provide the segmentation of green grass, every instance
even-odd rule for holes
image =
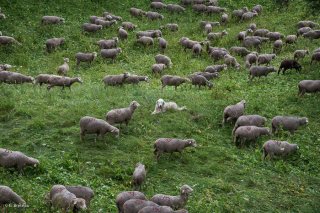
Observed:
[[[177,194],[181,185],[188,184],[195,189],[186,207],[192,213],[225,212],[318,212],[320,207],[319,163],[320,139],[319,123],[320,94],[306,95],[301,98],[297,96],[297,83],[303,79],[319,79],[320,64],[309,66],[310,56],[302,61],[303,69],[300,74],[290,70],[286,76],[273,74],[249,84],[247,71],[243,67],[239,72],[233,69],[222,72],[220,78],[214,81],[215,86],[212,90],[192,88],[186,84],[175,90],[167,87],[161,93],[159,77],[152,76],[151,69],[155,56],[159,51],[157,46],[146,48],[135,44],[135,32],[130,32],[128,41],[119,42],[123,51],[114,64],[99,57],[90,66],[83,64],[77,71],[74,56],[79,51],[100,51],[94,42],[102,38],[110,38],[117,35],[117,27],[111,27],[95,34],[86,34],[81,31],[81,25],[88,21],[90,15],[100,15],[106,10],[122,16],[124,21],[130,21],[138,25],[138,30],[157,29],[161,25],[171,22],[178,23],[181,29],[175,33],[165,31],[163,36],[170,43],[166,53],[172,60],[174,68],[166,70],[166,74],[176,74],[184,76],[213,64],[207,53],[199,57],[193,57],[190,51],[184,52],[178,41],[183,35],[195,40],[204,40],[205,36],[199,26],[201,20],[219,21],[219,17],[196,14],[189,7],[184,14],[170,14],[164,11],[165,20],[152,22],[130,16],[129,7],[137,7],[149,11],[149,1],[50,1],[14,0],[1,2],[1,7],[8,18],[0,21],[0,30],[5,35],[13,36],[24,45],[0,47],[0,63],[16,64],[16,71],[33,76],[43,73],[56,73],[56,67],[63,63],[63,57],[70,57],[70,76],[82,76],[83,85],[75,84],[71,91],[54,88],[49,92],[42,86],[0,84],[0,145],[5,148],[21,151],[40,160],[40,167],[26,169],[23,174],[16,171],[0,168],[1,184],[9,186],[24,198],[29,206],[27,212],[47,212],[43,197],[54,184],[85,185],[94,189],[95,195],[91,205],[91,212],[116,212],[115,197],[120,191],[133,189],[130,182],[134,166],[139,161],[145,164],[147,169],[147,180],[141,190],[150,198],[154,193]],[[300,149],[297,154],[286,159],[262,161],[260,147],[269,137],[261,137],[256,146],[239,149],[232,144],[231,124],[221,128],[222,113],[225,106],[235,103],[243,99],[247,101],[246,114],[259,114],[268,118],[268,127],[273,116],[280,115],[305,116],[309,118],[309,125],[300,129],[294,135],[284,132],[270,138],[299,144]],[[301,0],[295,0],[288,9],[280,8],[266,0],[252,1],[220,1],[229,11],[246,5],[251,8],[257,2],[264,6],[263,15],[255,19],[258,27],[282,32],[287,35],[296,33],[295,23],[303,19],[309,19],[320,22],[320,17],[309,17]],[[83,143],[79,138],[79,119],[86,115],[103,118],[110,109],[128,106],[133,99],[142,105],[135,113],[128,127],[122,126],[119,140],[107,135],[105,142],[100,140],[94,145],[92,136],[87,136]],[[153,142],[160,137],[195,138],[199,146],[195,149],[186,149],[183,154],[163,155],[157,163],[153,155]],[[150,76],[151,83],[137,86],[110,87],[104,89],[101,80],[106,74],[117,74],[125,71]],[[234,39],[238,32],[246,29],[249,23],[237,23],[233,20],[225,27],[216,27],[216,31],[227,29],[230,35],[211,45],[229,48],[240,44]],[[155,116],[151,116],[156,100],[160,97],[188,107],[187,111],[167,113]],[[319,41],[312,42],[299,38],[298,43],[287,47],[271,64],[277,68],[283,58],[290,58],[295,49],[308,48],[311,52],[320,45]],[[65,37],[67,43],[49,55],[44,50],[44,40],[53,37]],[[65,18],[65,24],[54,26],[40,26],[40,20],[43,15],[57,15]],[[273,46],[269,43],[263,46],[262,52],[269,53]],[[237,57],[242,66],[244,60]]]

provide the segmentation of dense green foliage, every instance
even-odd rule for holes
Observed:
[[[304,0],[307,2],[308,8],[310,11],[316,15],[318,12],[319,14],[320,6],[320,1],[316,0]]]
[[[159,77],[151,75],[151,66],[154,62],[154,57],[159,51],[157,43],[153,47],[145,48],[135,43],[135,32],[129,32],[129,40],[119,42],[123,51],[114,64],[98,56],[91,66],[83,64],[78,71],[75,67],[75,52],[99,51],[96,41],[102,38],[110,38],[117,35],[117,26],[92,34],[83,33],[80,26],[88,20],[90,15],[101,15],[105,10],[121,16],[124,21],[130,21],[138,25],[138,30],[157,29],[161,25],[171,22],[179,24],[180,30],[175,33],[164,31],[164,38],[170,43],[166,53],[172,60],[174,66],[165,73],[184,76],[213,64],[206,52],[200,57],[193,57],[190,51],[184,52],[178,41],[183,35],[195,40],[205,40],[205,35],[199,27],[199,20],[218,21],[220,17],[194,13],[189,7],[184,14],[171,14],[164,11],[165,20],[151,22],[144,18],[139,19],[130,16],[128,8],[133,7],[149,10],[149,1],[91,1],[87,0],[53,1],[11,0],[1,2],[0,6],[8,18],[0,21],[0,31],[17,39],[23,46],[0,47],[0,62],[16,65],[14,69],[22,73],[35,76],[41,73],[56,73],[56,67],[63,63],[63,57],[69,57],[71,67],[70,76],[82,76],[83,84],[75,84],[70,91],[53,88],[49,93],[46,88],[28,84],[20,85],[0,84],[0,147],[21,151],[40,160],[40,167],[27,169],[22,173],[12,170],[0,168],[1,184],[9,186],[26,200],[29,206],[26,212],[45,212],[44,196],[54,184],[84,185],[92,187],[96,193],[91,206],[91,212],[116,212],[115,197],[120,191],[133,189],[130,182],[134,166],[139,161],[145,164],[147,169],[147,181],[142,190],[149,197],[156,193],[177,194],[181,185],[188,184],[194,188],[194,192],[187,205],[187,209],[192,213],[229,212],[318,212],[320,207],[319,163],[320,141],[320,103],[319,94],[308,94],[303,97],[297,97],[297,83],[303,79],[319,79],[320,64],[310,65],[310,55],[302,61],[303,68],[300,74],[292,70],[285,75],[270,74],[267,78],[256,79],[253,83],[248,83],[248,71],[242,67],[240,71],[231,68],[223,72],[212,90],[195,88],[185,84],[178,89],[166,88],[161,93]],[[231,124],[221,127],[222,113],[225,106],[236,103],[244,98],[247,102],[246,114],[259,114],[268,118],[268,127],[273,116],[280,115],[308,116],[310,123],[292,135],[284,131],[272,138],[299,144],[300,149],[297,154],[287,158],[268,161],[261,161],[261,146],[269,137],[261,137],[256,145],[240,149],[232,143]],[[234,9],[259,3],[264,6],[264,13],[253,21],[260,27],[287,34],[296,34],[296,23],[306,18],[320,23],[319,17],[313,17],[307,14],[302,0],[293,1],[285,12],[267,0],[247,1],[221,1],[221,5],[229,9],[228,13]],[[86,115],[103,118],[110,109],[128,106],[133,99],[141,104],[128,127],[122,126],[119,140],[111,136],[93,143],[94,136],[88,136],[83,143],[79,138],[79,119]],[[195,138],[199,146],[195,149],[184,150],[183,154],[163,155],[157,163],[153,155],[153,142],[160,137]],[[125,71],[150,76],[151,82],[137,86],[109,87],[104,89],[101,80],[106,74],[117,74]],[[229,24],[216,28],[215,31],[227,30],[230,35],[210,45],[228,48],[239,44],[235,37],[239,31],[245,30],[249,23],[239,23],[232,19]],[[282,60],[292,57],[294,50],[307,48],[311,52],[320,46],[319,42],[299,38],[298,43],[284,47],[284,51],[271,63],[277,68]],[[161,97],[188,107],[187,111],[167,113],[155,116],[151,116],[156,100]],[[44,40],[53,37],[65,37],[67,43],[49,55],[44,50]],[[43,15],[57,15],[65,18],[65,24],[53,26],[40,26],[40,20]],[[272,50],[272,43],[266,43],[261,51],[269,54]],[[243,59],[236,57],[243,67]]]

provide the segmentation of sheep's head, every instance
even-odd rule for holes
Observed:
[[[248,7],[243,7],[242,10],[244,12],[249,12],[249,11]]]
[[[181,194],[188,194],[188,195],[192,193],[193,191],[193,189],[189,186],[187,185],[183,185],[180,189]]]
[[[36,167],[38,164],[39,166],[40,161],[39,163],[39,160],[36,159],[31,157],[28,157],[28,162],[27,160],[26,165]]]
[[[131,75],[127,72],[126,72],[124,73],[123,74],[123,78],[125,79],[129,77]]]
[[[271,135],[270,129],[269,128],[261,127],[260,131],[261,129],[261,135]]]
[[[244,109],[246,105],[246,101],[244,100],[240,101],[242,102],[238,102],[243,105]]]
[[[225,30],[223,30],[221,34],[223,36],[228,35],[228,32]]]
[[[119,38],[117,37],[113,37],[112,39],[116,42],[114,43],[118,43],[119,42]]]
[[[130,108],[132,108],[134,110],[140,106],[140,104],[136,101],[132,101],[130,104]]]
[[[302,68],[302,67],[297,61],[294,61],[293,68],[297,69],[299,72]]]
[[[150,79],[146,76],[144,76],[143,80],[149,83],[150,81]]]
[[[84,210],[88,207],[86,207],[86,203],[84,199],[82,198],[75,198],[73,201],[74,209],[79,210]]]
[[[309,50],[305,50],[305,54],[309,55]]]
[[[116,49],[118,53],[121,53],[122,51],[122,49],[120,48],[118,48]]]
[[[76,76],[75,81],[82,84],[83,82],[81,78],[79,77],[77,77]]]
[[[60,44],[64,44],[65,42],[65,38],[59,38]]]
[[[64,58],[64,62],[69,63],[69,58]]]
[[[139,162],[140,163],[137,163],[135,167],[137,168],[138,167],[145,169],[145,165],[143,165],[143,164]]]
[[[97,52],[94,52],[92,53],[94,58],[97,57]]]
[[[197,147],[196,141],[193,139],[187,139],[187,146],[196,147]]]
[[[308,118],[307,117],[303,117],[299,119],[299,121],[300,125],[304,125],[308,124]]]
[[[115,127],[111,130],[111,133],[115,135],[116,138],[118,138],[120,133],[119,129]]]
[[[276,72],[277,71],[275,67],[268,67],[268,71],[271,72]]]
[[[210,90],[213,86],[213,84],[211,82],[207,81],[207,85]]]
[[[104,27],[101,25],[96,25],[98,26],[98,30],[99,28],[100,30]]]

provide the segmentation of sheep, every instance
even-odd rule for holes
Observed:
[[[301,35],[305,38],[309,38],[312,42],[313,39],[320,39],[320,30],[311,30],[311,31],[304,33]]]
[[[137,213],[173,213],[175,212],[171,207],[165,206],[147,206],[143,208]]]
[[[135,29],[137,26],[130,22],[122,22],[121,26],[122,26],[123,29],[128,30],[130,31]]]
[[[39,160],[35,159],[36,158],[29,157],[23,153],[18,151],[13,151],[5,149],[0,148],[0,166],[4,167],[5,168],[11,168],[13,167],[21,171],[26,167],[31,166],[35,167],[40,164]]]
[[[227,69],[227,65],[225,64],[221,65],[219,65],[207,66],[204,70],[204,72],[214,73],[215,72],[222,72],[220,71],[225,70]]]
[[[47,52],[51,52],[53,50],[57,47],[65,43],[65,39],[63,38],[53,38],[46,40],[46,44],[45,42],[46,46]]]
[[[254,33],[257,29],[257,27],[255,23],[250,23],[248,30],[249,29],[251,29]]]
[[[285,43],[287,44],[291,44],[296,43],[297,39],[297,36],[295,35],[288,35],[285,39]]]
[[[291,144],[286,141],[279,141],[273,140],[269,140],[264,143],[262,148],[263,150],[262,158],[265,159],[269,155],[271,160],[274,156],[286,156],[292,154],[298,150],[299,148],[297,144]]]
[[[92,199],[94,196],[94,192],[91,188],[82,186],[65,186],[66,189],[70,192],[74,194],[77,198],[81,198],[85,200],[85,202],[86,206],[90,206],[90,203]]]
[[[262,54],[258,56],[258,65],[265,64],[269,65],[272,59],[274,59],[276,56],[276,54]]]
[[[229,34],[228,33],[226,30],[221,31],[223,32],[212,33],[212,32],[207,35],[207,39],[211,41],[213,40],[220,39]]]
[[[151,201],[144,200],[138,199],[129,199],[131,200],[127,200],[123,205],[123,212],[126,213],[138,213],[139,211],[140,210],[147,206],[157,207],[160,206]]]
[[[138,84],[142,81],[149,82],[149,78],[146,76],[130,75],[129,77],[125,79],[124,83],[129,84]]]
[[[202,49],[202,45],[201,47],[200,43],[196,43],[198,44],[194,44],[192,48],[192,51],[194,55],[201,55]]]
[[[96,142],[96,138],[100,135],[103,140],[105,134],[108,132],[112,133],[113,134],[117,137],[119,137],[119,129],[111,125],[107,122],[103,120],[88,116],[85,116],[81,118],[79,123],[80,125],[80,139],[82,142],[86,134],[96,134],[95,142]]]
[[[164,53],[164,52],[167,47],[168,43],[164,38],[160,37],[158,39],[159,43],[159,47],[161,52]]]
[[[142,16],[146,14],[146,12],[140,9],[136,8],[130,8],[129,13],[130,11],[131,16],[137,17]]]
[[[0,82],[8,83],[9,84],[18,84],[27,83],[31,83],[33,84],[35,80],[34,79],[33,77],[24,75],[20,73],[7,71],[0,71]]]
[[[143,36],[145,36],[153,38],[162,37],[162,32],[159,30],[149,30],[147,31],[139,31],[136,33],[136,37],[137,39]]]
[[[252,66],[249,71],[249,78],[251,82],[254,77],[256,77],[267,76],[268,74],[272,72],[276,72],[276,69],[274,67],[258,66]]]
[[[220,23],[218,22],[204,21],[200,21],[200,27],[203,28],[208,24],[209,24],[213,27],[218,26],[220,26]]]
[[[120,27],[118,31],[118,37],[123,40],[126,40],[128,38],[128,34],[126,30],[122,27]]]
[[[52,87],[57,86],[61,86],[63,91],[64,87],[68,87],[71,90],[72,83],[73,84],[77,82],[81,84],[83,83],[80,77],[68,78],[70,77],[61,77],[57,78],[49,78],[48,85],[47,89],[50,90]]]
[[[238,127],[243,126],[253,126],[262,127],[266,124],[264,123],[268,120],[264,117],[259,115],[243,115],[238,118],[232,131],[232,135],[234,135],[234,133]]]
[[[214,78],[218,78],[219,77],[219,73],[217,72],[209,73],[211,72],[196,72],[193,74],[198,75],[200,75],[204,77],[208,80],[210,80]]]
[[[303,27],[297,30],[297,37],[303,35],[303,34],[308,32],[313,30],[311,29],[313,28],[307,27]]]
[[[227,24],[229,20],[229,18],[228,14],[224,13],[223,12],[220,19],[220,23],[223,24]]]
[[[164,16],[156,12],[149,11],[147,12],[146,12],[145,16],[149,19],[153,21],[154,20],[159,19],[163,19],[164,17]]]
[[[164,26],[161,26],[160,29],[165,29],[165,28],[172,32],[175,32],[179,30],[179,28],[178,24],[173,23],[169,23]]]
[[[183,46],[185,51],[187,50],[185,49],[192,49],[192,47],[196,44],[200,43],[201,42],[190,40],[190,39],[186,37],[182,37],[179,41],[179,43]]]
[[[214,14],[226,12],[227,10],[228,9],[216,6],[207,6],[206,12],[209,14]]]
[[[272,133],[274,133],[274,134],[280,129],[286,130],[290,132],[292,135],[299,127],[300,126],[306,125],[308,124],[308,120],[306,117],[302,117],[284,116],[275,116],[272,120]]]
[[[276,53],[280,53],[283,45],[283,43],[281,39],[277,40],[273,43],[273,53],[275,54]]]
[[[225,56],[228,55],[228,52],[224,50],[220,49],[216,49],[214,50],[210,53],[209,54],[210,56],[213,60],[215,62],[219,60],[224,59]]]
[[[306,20],[308,21],[299,21],[297,25],[298,30],[299,29],[303,27],[307,27],[314,28],[320,25],[314,22],[310,21]]]
[[[256,48],[259,53],[261,48],[262,42],[260,39],[256,38],[250,38],[246,37],[243,42],[243,46],[247,48],[250,48],[254,47]]]
[[[186,11],[185,10],[185,8],[177,4],[167,4],[167,5],[166,9],[170,12],[174,12],[178,13]]]
[[[123,204],[127,201],[131,199],[133,199],[146,200],[146,199],[145,195],[141,192],[137,191],[126,191],[119,193],[116,198],[116,205],[118,209],[118,213],[124,213]]]
[[[154,195],[151,199],[154,203],[156,203],[161,206],[168,206],[175,210],[183,208],[187,203],[189,197],[193,191],[193,190],[190,186],[186,185],[183,185],[180,189],[180,195],[176,196],[165,195],[163,194],[158,194]]]
[[[95,16],[91,16],[89,17],[90,23],[95,24],[97,19],[104,20],[106,19],[103,17]]]
[[[137,39],[137,43],[143,44],[145,46],[153,45],[154,43],[154,42],[153,38],[145,36],[143,36]]]
[[[170,68],[172,65],[171,59],[167,56],[161,54],[157,54],[155,57],[155,59],[156,63],[160,64],[164,64],[168,67]]]
[[[9,64],[0,64],[0,71],[6,71],[12,68],[13,66]]]
[[[58,75],[61,75],[66,76],[68,71],[69,71],[69,67],[68,62],[69,64],[69,58],[64,58],[64,62],[63,65],[59,66],[57,70]]]
[[[132,177],[132,182],[134,186],[135,189],[136,187],[136,189],[141,187],[142,183],[145,181],[146,175],[145,165],[141,164],[142,163],[137,163]]]
[[[312,64],[314,61],[319,62],[320,62],[320,52],[314,52],[316,53],[312,53],[314,54],[312,55],[310,64]]]
[[[97,54],[96,52],[91,53],[87,53],[79,52],[78,53],[77,52],[75,56],[76,60],[76,62],[77,68],[80,64],[80,62],[88,62],[90,65],[92,61],[96,58]]]
[[[270,135],[270,131],[269,128],[253,126],[239,126],[235,131],[233,137],[233,141],[235,145],[239,145],[241,146],[247,141],[253,140],[254,142],[258,139],[257,138],[263,135]],[[239,141],[240,139],[240,143],[238,143]]]
[[[243,14],[250,11],[249,10],[247,7],[244,7],[244,8],[236,10],[233,11],[232,14],[233,17],[240,20],[241,19]]]
[[[110,27],[115,24],[117,24],[117,21],[115,20],[108,21],[99,19],[96,19],[94,24],[99,26],[101,25],[103,27]],[[87,31],[89,32],[96,32],[94,31]],[[84,30],[86,31],[88,30]]]
[[[42,86],[42,84],[48,84],[49,80],[53,75],[45,74],[39,74],[39,75],[35,77],[35,84],[40,84],[38,85]],[[1,75],[1,71],[0,73]]]
[[[278,32],[270,32],[266,34],[266,37],[270,39],[271,41],[275,41],[280,39],[285,37],[284,36],[284,35]]]
[[[245,66],[248,68],[250,68],[254,63],[255,65],[258,59],[258,53],[256,52],[251,52],[253,53],[248,53],[250,54],[246,55],[245,62]]]
[[[8,186],[0,185],[0,206],[1,206],[9,204],[16,204],[24,206],[26,203],[22,198],[9,187]],[[2,208],[1,208],[4,212],[6,210]]]
[[[132,116],[135,111],[140,105],[137,101],[132,101],[129,106],[130,107],[117,109],[110,110],[110,111],[106,113],[106,121],[112,125],[115,124],[120,124],[124,122],[126,125],[127,126],[132,117]]]
[[[192,9],[194,12],[203,13],[201,12],[206,12],[207,10],[207,6],[203,4],[196,4],[192,5]]]
[[[314,53],[319,52],[320,52],[320,48],[318,48],[314,50]]]
[[[311,93],[320,92],[320,80],[304,80],[300,81],[298,85],[299,91],[298,95],[302,96],[306,93]]]
[[[176,91],[178,86],[190,80],[188,79],[186,79],[179,76],[165,75],[161,77],[162,89],[162,91],[165,86],[174,86]]]
[[[237,38],[239,41],[243,41],[246,37],[248,33],[252,33],[253,31],[250,29],[245,30],[247,31],[242,31],[238,33]]]
[[[150,8],[155,9],[163,9],[167,7],[167,5],[161,2],[151,2],[150,7]]]
[[[177,152],[181,153],[185,147],[196,147],[197,145],[195,140],[193,139],[184,139],[166,138],[160,138],[156,140],[154,144],[154,153],[156,157],[157,160],[159,160],[161,154],[164,153],[170,153]]]
[[[286,59],[281,62],[278,72],[278,76],[280,73],[282,69],[283,74],[285,74],[285,71],[289,69],[294,69],[298,71],[299,71],[303,68],[302,67],[296,60],[288,59]]]
[[[152,114],[156,114],[165,112],[169,110],[181,111],[186,109],[186,107],[185,106],[181,107],[180,107],[174,102],[166,102],[162,99],[161,98],[157,100],[156,103],[154,111],[153,110]]]
[[[191,80],[191,84],[199,87],[200,90],[201,86],[207,86],[210,90],[213,86],[214,85],[203,76],[201,75],[194,74],[187,77]]]
[[[101,25],[93,24],[89,23],[85,23],[82,25],[82,29],[87,32],[96,32],[102,29],[104,27]]]
[[[153,64],[151,70],[152,68],[152,72],[155,74],[161,74],[163,70],[167,67],[165,64]]]
[[[249,50],[244,47],[240,47],[234,46],[230,48],[230,53],[233,53],[242,57],[243,57],[249,54],[250,53],[251,53]]]
[[[258,13],[259,14],[261,14],[263,9],[263,7],[262,6],[258,4],[259,5],[255,5],[252,9],[252,11],[254,11]]]
[[[223,114],[223,116],[222,125],[224,125],[226,121],[227,122],[234,120],[235,121],[241,116],[244,114],[245,106],[246,102],[247,101],[243,100],[234,105],[230,105],[225,108]]]
[[[228,66],[234,67],[238,70],[239,70],[241,66],[240,65],[237,61],[236,58],[228,54],[227,53],[224,57],[224,63]]]
[[[258,29],[256,30],[255,30],[253,35],[256,36],[265,37],[270,31],[267,29]]]
[[[107,21],[108,20],[111,21],[111,20],[122,21],[122,17],[111,14],[113,13],[108,12],[104,12],[103,15]]]
[[[204,30],[207,35],[209,33],[212,32],[212,25],[209,23],[208,23],[204,26]]]
[[[0,45],[7,45],[12,44],[23,45],[17,41],[17,40],[12,37],[8,36],[2,36],[2,34],[0,31]]]
[[[126,71],[125,73],[118,75],[107,75],[103,78],[102,82],[103,80],[105,87],[105,89],[107,85],[112,86],[123,85],[124,84],[126,79],[130,76]]]
[[[179,2],[183,5],[190,5],[194,3],[194,0],[182,0]]]
[[[41,23],[44,24],[57,24],[64,23],[65,21],[65,19],[57,16],[43,16],[41,20]]]
[[[245,21],[253,19],[255,16],[258,16],[258,13],[254,11],[255,12],[248,12],[244,13],[241,17],[241,21]]]
[[[299,61],[297,60],[302,59],[307,55],[309,55],[309,51],[307,50],[296,50],[294,53],[294,60]]]
[[[100,51],[101,57],[106,59],[108,58],[112,59],[113,63],[114,62],[116,58],[122,51],[122,49],[120,48],[113,48],[111,49],[103,49]]]
[[[118,37],[114,37],[114,38],[106,40],[100,40],[96,43],[99,45],[100,49],[106,49],[117,48],[119,40]]]

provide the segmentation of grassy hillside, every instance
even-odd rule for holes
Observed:
[[[303,79],[320,79],[319,64],[309,66],[310,55],[302,61],[303,68],[300,74],[292,70],[285,75],[272,74],[248,84],[248,72],[243,68],[239,71],[231,68],[221,73],[220,79],[215,80],[213,90],[195,88],[185,84],[176,90],[167,87],[161,93],[159,77],[151,75],[151,66],[154,62],[154,56],[160,52],[156,43],[153,47],[145,48],[135,43],[135,32],[129,32],[129,40],[119,42],[123,51],[114,64],[98,56],[91,66],[84,64],[77,70],[75,66],[75,52],[99,52],[96,41],[103,38],[110,38],[117,35],[117,26],[92,34],[81,32],[81,25],[88,21],[90,15],[100,15],[106,10],[138,25],[138,30],[156,29],[163,24],[171,22],[178,23],[181,29],[175,33],[164,31],[163,37],[170,43],[166,53],[172,60],[173,68],[164,72],[186,76],[213,63],[207,53],[199,57],[193,57],[190,51],[184,52],[178,41],[183,35],[195,40],[205,40],[205,35],[199,27],[200,20],[218,21],[220,17],[196,14],[189,8],[182,14],[161,13],[166,17],[161,21],[150,22],[144,18],[139,19],[130,16],[128,9],[133,6],[149,11],[149,1],[91,1],[87,0],[53,1],[11,0],[1,1],[0,6],[8,18],[0,21],[0,30],[3,34],[15,37],[23,46],[0,47],[0,62],[15,65],[14,70],[33,76],[43,73],[54,73],[65,57],[69,57],[71,70],[68,76],[80,76],[85,83],[73,85],[71,91],[54,88],[49,92],[43,87],[28,85],[16,85],[0,84],[0,147],[21,151],[40,160],[40,167],[26,169],[23,174],[16,171],[0,168],[0,184],[9,186],[24,198],[29,206],[27,212],[47,212],[43,197],[54,184],[85,185],[94,189],[95,195],[91,205],[91,212],[116,212],[115,197],[120,191],[132,189],[131,178],[135,164],[142,161],[147,167],[147,181],[141,190],[149,197],[157,193],[177,195],[182,184],[193,186],[194,192],[186,207],[192,213],[225,212],[318,212],[320,207],[319,163],[320,141],[320,98],[319,94],[307,95],[301,98],[297,96],[297,83]],[[259,114],[268,118],[267,126],[275,115],[288,115],[305,116],[309,118],[309,125],[300,129],[294,135],[284,132],[270,138],[299,144],[300,149],[297,154],[283,160],[262,161],[260,148],[269,137],[261,137],[255,146],[239,149],[232,144],[231,124],[221,127],[222,113],[225,106],[235,103],[243,99],[247,101],[246,114]],[[229,9],[229,14],[234,9],[259,3],[264,6],[264,13],[254,20],[258,27],[281,32],[287,35],[296,33],[295,25],[299,20],[308,19],[320,22],[320,17],[311,17],[306,14],[303,1],[297,0],[287,8],[279,8],[268,0],[247,1],[221,1],[221,5]],[[79,119],[86,115],[103,118],[110,109],[128,106],[133,99],[141,104],[128,127],[122,126],[119,140],[109,135],[104,141],[99,140],[94,145],[94,135],[88,136],[83,143],[79,138]],[[181,154],[163,155],[157,163],[153,154],[153,142],[160,137],[195,138],[198,144],[197,149],[187,149]],[[150,84],[132,85],[104,88],[101,79],[107,74],[117,74],[126,71],[151,77]],[[246,29],[249,23],[239,23],[232,20],[228,25],[216,28],[216,32],[227,29],[230,35],[210,45],[228,48],[239,45],[235,38],[238,32]],[[277,68],[283,59],[292,57],[294,50],[307,48],[311,52],[320,46],[319,40],[311,41],[299,38],[298,44],[285,47],[283,52],[271,63]],[[187,111],[167,113],[155,116],[151,116],[156,100],[160,97],[188,107]],[[48,55],[43,48],[45,40],[54,37],[64,37],[67,43]],[[42,15],[57,15],[65,18],[65,24],[53,26],[40,26]],[[262,53],[271,53],[273,44],[267,42],[262,49]],[[243,67],[244,60],[236,57]]]

